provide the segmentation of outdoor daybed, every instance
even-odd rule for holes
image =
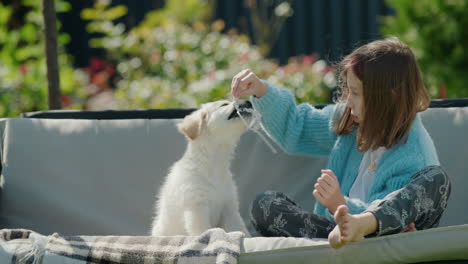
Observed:
[[[81,251],[93,241],[117,241],[123,235],[130,241],[147,241],[152,218],[155,195],[170,166],[181,157],[187,142],[173,125],[193,109],[165,109],[160,110],[110,111],[91,112],[81,111],[50,111],[25,114],[19,118],[0,120],[2,174],[4,182],[0,199],[0,251],[0,263],[9,263],[25,256],[46,263],[87,263],[100,258],[103,262],[111,253],[79,259],[77,250],[66,254],[56,254],[49,250],[53,237],[62,246],[77,242]],[[232,254],[241,264],[250,263],[418,263],[422,262],[455,263],[468,262],[468,142],[468,99],[433,101],[431,108],[421,114],[423,122],[432,136],[438,151],[441,163],[452,181],[452,191],[448,206],[438,228],[428,230],[367,239],[346,246],[339,250],[331,249],[326,241],[298,238],[243,238],[238,232],[232,241]],[[274,154],[255,133],[249,132],[243,136],[236,152],[232,169],[239,191],[241,213],[249,228],[253,232],[249,219],[249,205],[257,193],[267,190],[277,190],[287,193],[306,209],[313,210],[313,180],[326,165],[326,159],[319,157],[291,156],[281,152]],[[143,254],[138,245],[128,241],[128,249]],[[137,263],[122,258],[117,261],[105,263]],[[101,245],[102,251],[111,250],[105,247]],[[153,263],[148,258],[145,263]]]

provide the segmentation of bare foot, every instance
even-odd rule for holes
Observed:
[[[411,232],[417,231],[417,229],[414,222],[411,222],[405,229],[400,232],[400,233]]]
[[[335,227],[330,233],[328,237],[329,243],[333,248],[337,249],[349,243],[361,240],[374,228],[374,224],[370,218],[375,216],[366,214],[352,215],[348,213],[348,209],[346,205],[340,205],[337,209],[334,215],[334,219],[337,225]]]

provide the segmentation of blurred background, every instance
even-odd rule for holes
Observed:
[[[186,108],[198,107],[202,103],[228,97],[232,77],[243,68],[250,68],[261,77],[291,90],[295,95],[298,102],[329,103],[337,83],[335,66],[343,56],[362,44],[387,36],[397,36],[413,48],[421,68],[426,86],[432,98],[457,98],[468,97],[468,57],[464,54],[468,43],[468,1],[462,0],[218,0],[27,0],[0,0],[0,117],[15,117],[21,113],[49,109],[44,24],[47,19],[56,20],[57,30],[58,91],[53,92],[59,102],[59,108],[92,110],[113,109]],[[44,11],[42,5],[53,3],[55,17]]]

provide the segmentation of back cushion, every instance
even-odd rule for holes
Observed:
[[[468,224],[468,212],[465,207],[468,203],[468,192],[464,191],[468,183],[468,107],[461,108],[431,108],[422,113],[422,121],[432,137],[438,153],[441,165],[445,170],[451,180],[452,186],[452,191],[447,208],[441,220],[440,225],[445,226],[464,224]]]
[[[159,188],[171,165],[182,156],[186,146],[186,139],[175,128],[175,120],[67,120],[37,119],[11,119],[6,122],[3,159],[3,174],[5,182],[1,199],[0,228],[28,228],[46,235],[55,232],[70,235],[145,235],[149,234],[153,213],[154,202]],[[269,189],[281,190],[301,201],[305,201],[304,207],[311,210],[314,202],[311,194],[314,178],[318,176],[319,169],[325,166],[327,159],[291,156],[281,153],[273,154],[261,140],[253,133],[247,133],[242,137],[232,165],[235,180],[238,184],[241,213],[252,232],[248,217],[249,205],[257,193]]]

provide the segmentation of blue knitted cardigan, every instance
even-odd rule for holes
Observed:
[[[337,135],[333,130],[334,121],[340,117],[334,113],[338,105],[329,105],[322,109],[317,109],[306,103],[296,105],[293,95],[285,89],[278,88],[269,83],[265,82],[269,88],[266,94],[260,98],[251,97],[252,104],[262,115],[261,123],[271,138],[287,153],[292,154],[315,155],[323,155],[328,156],[328,168],[334,172],[338,179],[350,213],[355,214],[363,212],[371,202],[383,198],[388,194],[402,187],[408,183],[412,175],[426,166],[439,165],[439,161],[433,141],[424,127],[418,113],[412,125],[406,142],[399,143],[386,151],[381,158],[375,169],[375,177],[365,201],[347,197],[356,178],[363,154],[358,151],[356,140],[357,128],[347,135]],[[333,217],[327,208],[316,201],[314,213],[323,216],[332,221]],[[315,182],[310,182],[311,190]]]

